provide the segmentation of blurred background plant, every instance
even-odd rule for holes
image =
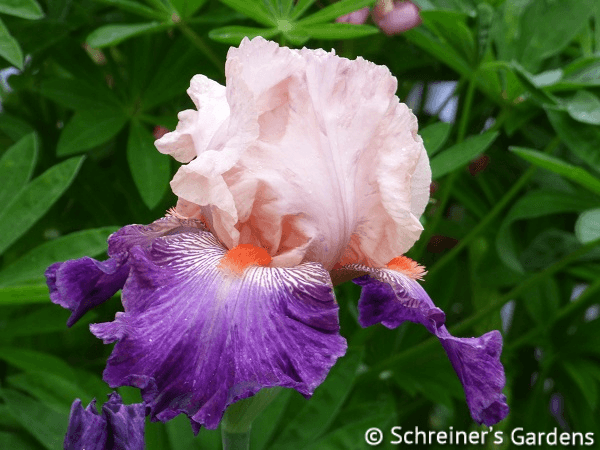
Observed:
[[[185,92],[192,74],[202,73],[223,83],[226,50],[246,36],[260,35],[293,47],[326,48],[350,59],[359,56],[388,66],[399,82],[398,94],[417,114],[433,169],[432,200],[422,220],[426,230],[408,256],[429,267],[425,285],[433,300],[446,311],[453,333],[467,337],[496,328],[502,330],[510,414],[495,430],[551,431],[555,428],[600,434],[600,96],[600,2],[590,0],[416,0],[422,25],[390,37],[377,28],[382,12],[368,16],[363,8],[375,8],[375,0],[38,0],[4,0],[0,2],[1,113],[0,124],[0,449],[61,449],[71,403],[77,396],[86,404],[94,397],[104,403],[109,389],[100,377],[110,349],[91,335],[86,324],[111,320],[119,306],[117,298],[85,316],[71,331],[64,328],[68,312],[50,303],[42,272],[51,262],[87,256],[102,257],[107,236],[121,225],[150,222],[176,203],[168,185],[177,165],[154,149],[153,139],[176,124],[178,111],[193,107]],[[469,416],[460,385],[440,346],[418,326],[409,323],[394,331],[379,327],[360,329],[357,322],[358,287],[347,283],[337,288],[342,328],[351,348],[309,402],[291,390],[279,395],[253,426],[252,449],[334,449],[367,448],[363,436],[368,427],[477,430]],[[219,432],[203,430],[194,438],[184,417],[147,426],[147,449],[220,449]],[[140,401],[135,389],[120,388],[125,402]],[[338,18],[363,9],[361,24]]]

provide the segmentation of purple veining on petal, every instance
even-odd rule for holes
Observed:
[[[338,311],[328,273],[317,263],[305,263],[293,268],[248,267],[242,278],[226,274],[216,267],[226,251],[210,233],[195,231],[167,237],[154,241],[151,249],[136,247],[131,250],[131,274],[123,290],[125,313],[119,313],[114,322],[91,325],[92,332],[106,343],[117,341],[103,377],[112,386],[130,385],[140,388],[153,419],[166,421],[183,412],[189,416],[196,433],[199,425],[216,429],[226,407],[233,402],[251,396],[264,387],[280,386],[294,388],[308,397],[323,380],[337,359],[345,353],[347,343],[339,334]]]
[[[352,280],[356,284],[363,286],[358,306],[360,324],[364,327],[379,323],[389,328],[395,328],[404,322],[409,321],[422,324],[439,339],[449,358],[463,386],[471,416],[476,422],[490,426],[505,418],[509,410],[502,390],[505,384],[504,370],[500,360],[502,345],[502,335],[497,331],[492,331],[478,338],[458,338],[451,335],[444,326],[445,318],[443,311],[436,307],[419,283],[403,274],[389,269],[375,269],[357,265],[350,265],[351,269],[370,273]]]
[[[144,442],[145,407],[143,404],[123,405],[121,398],[117,393],[113,392],[106,403],[102,407],[101,416],[97,411],[95,398],[84,410],[80,399],[76,399],[72,405],[68,429],[64,442],[64,450],[144,450]]]
[[[149,225],[127,225],[108,237],[108,249],[109,259],[101,262],[88,257],[55,263],[48,267],[45,273],[50,293],[51,301],[73,312],[67,322],[67,326],[71,327],[88,311],[106,301],[122,288],[129,274],[128,253],[131,248],[137,245],[145,247],[149,247],[154,239],[161,236],[184,231],[201,226],[197,221],[181,220],[174,217],[166,217],[158,220]]]

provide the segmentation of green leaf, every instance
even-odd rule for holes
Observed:
[[[469,63],[452,47],[441,41],[430,31],[423,27],[417,27],[403,33],[403,37],[413,44],[419,47],[438,59],[463,76],[471,77],[473,70]]]
[[[41,303],[48,303],[49,299],[48,287],[44,284],[42,285],[31,285],[0,288],[0,306],[7,305],[19,305]]]
[[[8,149],[4,154],[0,160],[0,180],[2,180],[2,185],[0,188],[0,205],[7,205],[25,186],[29,180],[35,167],[37,159],[39,146],[37,137],[33,132],[24,137]]]
[[[116,45],[123,41],[136,36],[161,31],[172,27],[173,25],[169,23],[164,23],[154,22],[135,24],[113,24],[103,26],[95,30],[87,37],[86,42],[93,48],[99,48]]]
[[[38,246],[7,267],[0,271],[0,287],[21,284],[33,281],[44,282],[44,270],[54,262],[80,258],[86,256],[94,257],[104,253],[107,247],[107,239],[109,235],[118,230],[118,227],[102,227],[104,228],[91,229],[72,233],[55,239]]]
[[[56,305],[52,304],[45,306],[41,305],[30,312],[26,314],[19,314],[12,317],[7,322],[2,330],[1,337],[7,340],[23,336],[31,336],[53,332],[62,332],[66,330],[66,322],[71,312]],[[86,320],[77,322],[74,326],[83,326],[87,325],[86,321],[92,323],[97,315],[93,310],[86,314]],[[45,299],[48,300],[47,294]]]
[[[455,145],[431,159],[432,178],[437,179],[463,166],[483,152],[492,144],[499,134],[498,132],[487,132],[481,135],[471,137],[463,142]]]
[[[303,26],[314,24],[329,22],[336,19],[336,18],[374,4],[376,0],[342,0],[332,4],[309,16],[299,21],[299,23]]]
[[[572,118],[580,122],[595,125],[600,125],[600,99],[588,91],[577,91],[575,95],[567,105],[567,111]]]
[[[473,65],[475,61],[476,49],[475,40],[471,31],[465,24],[465,14],[451,11],[433,10],[435,11],[421,11],[421,16],[425,25],[436,34],[442,42],[452,47],[468,65]]]
[[[526,160],[538,166],[551,171],[565,177],[587,189],[597,194],[600,194],[600,179],[593,176],[583,168],[569,164],[557,158],[535,150],[519,147],[509,147],[510,150]]]
[[[530,219],[555,214],[573,212],[580,212],[593,207],[595,203],[594,199],[585,198],[579,195],[562,192],[545,191],[534,191],[520,198],[513,206],[506,215],[499,228],[496,239],[496,247],[498,254],[503,263],[512,269],[520,273],[524,273],[525,271],[517,255],[516,246],[510,228],[513,223],[519,220]]]
[[[70,79],[62,78],[47,78],[40,83],[39,92],[44,96],[67,108],[79,110],[93,110],[109,108],[115,109],[120,107],[120,102],[112,91],[105,86],[99,85],[92,85],[85,81],[77,78]]]
[[[314,4],[316,0],[298,0],[292,12],[291,17],[293,20],[297,20],[304,12]]]
[[[207,0],[170,0],[172,5],[177,11],[182,18],[190,17],[197,11],[205,4]]]
[[[208,37],[216,41],[234,45],[239,45],[241,41],[245,36],[251,39],[257,36],[261,36],[266,39],[270,39],[277,35],[280,31],[276,28],[263,28],[240,26],[226,26],[210,30]]]
[[[31,439],[31,441],[24,436],[20,435],[21,434],[0,431],[0,448],[4,449],[17,450],[39,450],[39,447],[35,440]],[[5,414],[12,417],[8,411],[7,407]],[[19,422],[16,422],[17,427]],[[1,415],[4,412],[0,412]]]
[[[18,68],[22,70],[23,68],[23,55],[20,47],[17,41],[12,37],[2,21],[0,19],[0,56]]]
[[[0,115],[0,129],[12,140],[16,141],[22,138],[26,135],[35,131],[31,125],[25,121],[18,117],[9,114],[3,111]]]
[[[270,27],[276,25],[276,18],[270,14],[262,1],[234,0],[221,0],[221,2],[248,17],[266,26]]]
[[[579,360],[571,361],[567,360],[562,362],[562,366],[575,385],[581,393],[582,397],[586,399],[591,409],[593,410],[597,407],[598,393],[598,384],[594,377],[594,371],[597,369],[594,364],[583,360]]]
[[[42,444],[46,448],[50,450],[58,450],[62,448],[63,442],[67,429],[69,415],[57,411],[15,390],[4,388],[0,390],[0,394],[4,400],[10,412],[18,422]]]
[[[578,89],[588,87],[600,86],[600,56],[588,56],[576,60],[569,64],[563,68],[563,79],[548,89],[552,90],[561,90]]]
[[[251,443],[250,448],[258,450],[265,448],[267,444],[277,432],[283,428],[285,424],[283,414],[293,392],[293,389],[282,389],[278,395],[252,423],[251,434]]]
[[[99,108],[95,110],[84,110],[76,112],[64,128],[59,138],[56,151],[58,156],[68,156],[95,147],[108,141],[118,133],[126,123],[128,119],[122,110],[113,108]]]
[[[578,240],[583,244],[593,241],[600,238],[600,208],[593,209],[583,212],[578,218],[575,225],[575,234]]]
[[[569,149],[573,153],[595,169],[600,173],[600,154],[597,143],[600,142],[600,128],[596,126],[581,123],[574,120],[565,112],[546,109],[546,113],[554,129]]]
[[[84,404],[89,402],[92,398],[83,390],[71,381],[62,377],[56,375],[43,372],[27,372],[8,376],[7,380],[11,387],[14,387],[26,392],[59,412],[68,416],[72,402],[76,398],[81,399]]]
[[[44,13],[38,3],[34,0],[2,0],[0,3],[0,13],[2,13],[27,19],[35,20],[44,17]]]
[[[317,388],[313,396],[290,423],[286,426],[273,444],[268,448],[273,450],[280,449],[301,448],[318,438],[328,427],[334,419],[351,389],[363,354],[362,350],[349,349],[345,356],[337,361],[324,383]]]
[[[451,124],[443,122],[437,122],[422,129],[419,133],[421,136],[428,155],[430,158],[438,152],[446,141],[452,128]]]
[[[59,376],[65,379],[70,380],[75,379],[75,373],[71,367],[62,360],[53,355],[24,348],[6,347],[0,347],[0,359],[5,361],[9,364],[18,368],[26,372],[38,372],[40,371]]]
[[[168,189],[171,176],[169,157],[158,152],[154,145],[154,138],[138,121],[132,121],[130,128],[129,137],[127,147],[127,159],[134,181],[143,200],[150,210],[157,206],[157,205]]]
[[[314,39],[352,39],[371,35],[379,33],[379,28],[369,25],[361,25],[345,23],[330,23],[326,24],[319,24],[304,26],[300,28]]]
[[[54,166],[32,181],[15,196],[11,203],[0,212],[0,255],[43,216],[54,203],[64,192],[68,188],[75,177],[84,158],[79,157],[67,160]]]
[[[168,19],[165,13],[155,10],[137,2],[138,1],[124,0],[95,0],[101,3],[109,5],[114,6],[124,11],[130,12],[137,15],[151,19],[160,20]]]

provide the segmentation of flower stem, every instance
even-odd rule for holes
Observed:
[[[250,444],[250,428],[245,432],[230,432],[224,427],[222,427],[222,438],[223,450],[249,450]]]

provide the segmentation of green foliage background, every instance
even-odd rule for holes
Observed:
[[[415,110],[431,161],[436,189],[423,219],[426,231],[408,255],[430,269],[423,286],[446,313],[452,333],[466,337],[501,328],[505,341],[502,359],[506,369],[510,416],[493,429],[551,432],[554,428],[593,433],[600,442],[600,321],[598,317],[600,277],[600,4],[595,0],[418,0],[424,25],[398,36],[386,37],[373,25],[334,24],[334,17],[373,4],[374,0],[297,0],[5,0],[0,2],[0,66],[21,68],[1,90],[0,141],[0,449],[61,449],[71,403],[77,396],[86,404],[95,396],[102,404],[109,389],[100,377],[111,348],[89,334],[88,323],[112,320],[120,305],[116,296],[68,331],[64,325],[69,313],[50,303],[42,272],[51,262],[87,256],[104,258],[107,235],[127,223],[151,223],[176,202],[168,184],[177,164],[153,148],[153,130],[158,126],[174,129],[177,112],[193,106],[185,93],[192,75],[200,72],[224,84],[225,51],[243,37],[261,35],[287,45],[331,49],[348,58],[359,56],[389,67],[398,80],[401,100],[418,83],[424,83],[424,96],[432,81],[457,80],[458,112],[456,123],[446,124],[419,108]],[[280,394],[253,426],[252,449],[365,449],[363,434],[369,427],[438,430],[479,430],[468,414],[462,389],[440,345],[419,326],[408,323],[395,331],[376,326],[363,330],[356,323],[359,288],[348,283],[337,288],[343,333],[351,348],[309,402],[293,391]],[[182,416],[166,424],[147,425],[147,449],[220,449],[219,431],[202,430],[196,439]],[[140,401],[134,388],[119,389],[127,402]],[[508,303],[513,315],[503,328],[500,309]],[[509,448],[509,438],[503,445],[482,448]]]

